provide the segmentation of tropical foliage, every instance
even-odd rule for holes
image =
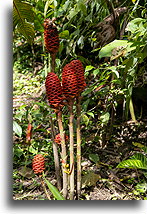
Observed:
[[[61,81],[62,71],[63,67],[72,60],[77,59],[81,61],[84,66],[85,71],[86,87],[82,93],[81,110],[81,123],[82,193],[79,200],[90,200],[95,197],[93,193],[93,187],[107,191],[108,189],[115,194],[108,194],[108,200],[133,200],[146,199],[145,194],[147,190],[146,185],[146,173],[147,167],[146,148],[145,144],[147,139],[146,132],[147,79],[147,23],[146,19],[147,5],[147,1],[134,1],[128,0],[124,1],[84,0],[77,1],[63,0],[13,0],[13,64],[14,68],[13,83],[13,131],[14,135],[13,158],[14,200],[45,200],[51,198],[51,200],[65,200],[62,195],[62,191],[56,189],[57,183],[55,175],[55,170],[53,152],[53,146],[52,125],[54,125],[54,132],[58,135],[58,124],[56,120],[56,114],[48,104],[45,89],[45,79],[47,75],[51,70],[51,56],[47,51],[44,44],[44,28],[43,23],[46,18],[53,20],[58,29],[60,42],[59,50],[56,55],[55,66],[55,72]],[[41,153],[45,158],[46,165],[45,166],[46,170],[42,179],[34,175],[31,169],[32,159],[37,153]],[[68,121],[69,114],[67,106],[64,106],[63,111],[62,120],[64,124],[65,133],[69,136]],[[76,121],[78,115],[75,104],[73,110],[75,117],[73,120],[73,126],[75,137],[77,124]],[[119,184],[123,190],[119,197],[114,190],[114,184]],[[28,124],[31,124],[30,141],[27,140]],[[106,200],[102,196],[104,192],[99,196],[95,200]],[[40,181],[44,184],[45,188],[43,192],[40,186]],[[67,175],[70,170],[67,162],[66,167]],[[58,153],[62,151],[60,145],[58,145]],[[44,193],[49,191],[49,197]],[[36,197],[34,191],[38,191]],[[28,181],[29,185],[25,185]]]

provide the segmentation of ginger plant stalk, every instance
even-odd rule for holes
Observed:
[[[56,58],[56,54],[51,54],[51,72],[55,72],[55,67],[56,63],[55,62]]]
[[[69,102],[69,115],[70,113],[69,120],[69,127],[70,143],[70,148],[69,146],[70,154],[70,200],[74,200],[74,136],[73,121],[74,117],[73,110],[73,102],[75,102],[71,99]]]
[[[60,165],[58,151],[58,146],[55,142],[54,140],[55,138],[55,129],[54,124],[51,116],[50,119],[51,131],[52,139],[53,151],[54,159],[55,169],[55,173],[57,181],[57,187],[59,190],[60,192],[62,188],[61,180],[60,171]]]
[[[56,113],[57,115],[57,119],[60,133],[61,141],[61,146],[62,152],[61,150],[62,166],[63,182],[63,195],[65,199],[67,198],[68,188],[68,176],[66,172],[65,171],[66,168],[65,168],[67,164],[67,157],[66,148],[65,139],[65,135],[63,127],[62,118],[62,111],[60,110]]]
[[[81,115],[81,98],[79,95],[76,100],[77,117],[77,125],[76,129],[77,137],[77,195],[78,201],[81,194],[81,129],[80,125]]]

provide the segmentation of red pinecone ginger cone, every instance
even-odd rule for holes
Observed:
[[[37,174],[42,173],[45,169],[45,159],[42,154],[38,154],[36,155],[35,155],[33,160],[32,163],[32,167],[35,174]]]
[[[60,144],[61,144],[61,140],[60,133],[56,135],[55,140],[54,138],[55,143]],[[67,142],[69,138],[68,137],[67,135],[63,135],[65,136],[65,142]]]
[[[27,128],[26,137],[26,141],[29,142],[31,141],[32,135],[32,128],[33,128],[31,124],[29,123]]]
[[[73,60],[70,62],[70,66],[71,64],[74,68],[77,78],[78,91],[78,95],[83,91],[86,86],[86,84],[84,74],[84,68],[82,62],[79,60]]]
[[[68,64],[66,64],[63,69],[62,74],[62,81],[63,93],[66,99],[67,100],[69,101],[70,99],[74,99],[77,95],[78,92],[77,79],[74,68],[72,65]]]
[[[48,52],[53,55],[57,53],[59,48],[59,34],[56,26],[53,22],[53,21],[49,19],[45,19],[44,22],[44,40],[45,46]]]
[[[46,91],[49,103],[50,104],[52,108],[60,110],[63,106],[63,102],[62,104],[63,98],[63,94],[62,87],[60,83],[60,81],[58,77],[55,73],[52,72],[48,73],[48,74],[46,78],[45,87],[46,87]]]

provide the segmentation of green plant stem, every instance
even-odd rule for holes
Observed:
[[[73,110],[73,100],[70,100],[69,105],[69,115],[70,113],[69,120],[69,127],[70,143],[70,150],[69,148],[70,152],[70,173],[71,171],[70,176],[70,200],[74,200],[74,137],[73,122],[74,117]]]
[[[79,96],[76,100],[77,104],[76,102],[77,114],[77,130],[76,128],[77,136],[77,193],[78,201],[81,194],[81,129],[80,125],[81,115],[81,97]]]
[[[63,194],[64,198],[67,198],[68,181],[68,177],[66,172],[65,171],[65,167],[67,163],[66,145],[65,142],[65,135],[63,127],[62,118],[62,111],[59,111],[55,114],[57,114],[57,119],[60,133],[61,141],[61,146],[62,150],[61,155],[62,161],[62,165],[63,181]]]
[[[56,134],[54,124],[52,118],[53,117],[50,117],[51,131],[52,138],[53,152],[54,157],[55,171],[56,176],[57,180],[57,187],[59,190],[60,192],[62,188],[61,180],[60,171],[60,165],[58,151],[58,145],[54,142],[55,136],[55,132]]]
[[[25,143],[29,144],[28,145],[26,151],[26,156],[25,163],[24,167],[26,171],[27,165],[27,164],[29,157],[28,158],[29,154],[29,151],[31,143],[30,141]],[[24,176],[23,177],[24,179]]]

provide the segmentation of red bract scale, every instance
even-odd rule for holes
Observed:
[[[52,108],[60,110],[63,106],[62,102],[63,100],[63,96],[62,87],[60,83],[60,81],[58,77],[55,73],[51,72],[49,73],[47,74],[49,75],[47,75],[45,84],[47,96],[48,98],[48,100]]]
[[[55,143],[60,144],[61,144],[61,140],[60,133],[56,135],[55,140],[54,138]],[[65,135],[65,141],[67,142],[69,138],[67,137],[69,136]]]
[[[78,92],[77,79],[74,68],[72,65],[68,64],[66,64],[63,69],[62,74],[62,79],[63,93],[66,99],[67,100],[74,99],[77,95]]]
[[[58,52],[59,46],[59,36],[57,28],[55,24],[49,19],[45,19],[44,22],[44,40],[45,46],[47,50],[50,54],[56,54]]]
[[[83,91],[86,86],[86,84],[84,76],[84,68],[82,62],[79,60],[73,60],[70,62],[70,66],[71,64],[74,68],[77,78],[78,90],[78,94],[79,94]]]
[[[35,155],[33,160],[32,163],[32,167],[35,174],[37,174],[42,173],[45,169],[45,160],[42,154],[38,154],[36,155]]]

